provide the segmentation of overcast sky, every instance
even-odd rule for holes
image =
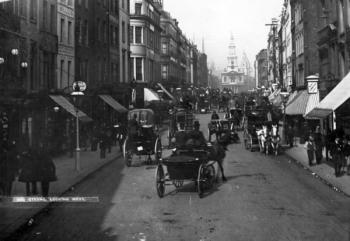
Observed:
[[[202,48],[202,37],[204,37],[205,43],[205,51],[208,56],[208,66],[211,62],[215,62],[216,68],[221,69],[225,68],[227,64],[228,46],[231,32],[234,35],[238,57],[240,58],[243,51],[247,54],[252,66],[256,55],[259,51],[267,46],[267,36],[269,28],[264,24],[270,23],[272,18],[279,18],[284,0],[218,0],[214,1],[210,0],[164,0],[164,9],[171,13],[172,17],[178,19],[180,27],[186,36],[193,41],[193,37],[200,51]]]

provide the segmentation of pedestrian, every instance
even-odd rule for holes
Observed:
[[[291,149],[292,148],[294,147],[294,133],[292,125],[288,125],[286,133],[287,135],[287,141]]]
[[[107,136],[104,129],[101,129],[100,135],[99,136],[99,140],[100,154],[100,158],[103,159],[106,157],[107,141]]]
[[[344,142],[344,146],[343,150],[344,154],[344,164],[343,166],[346,171],[347,175],[350,175],[350,136],[348,135],[346,135]]]
[[[57,181],[55,164],[54,163],[49,153],[45,147],[44,143],[39,143],[39,147],[37,153],[36,152],[37,164],[37,180],[41,182],[41,186],[42,194],[43,197],[48,197],[50,182]]]
[[[341,174],[341,167],[344,161],[342,160],[345,158],[344,155],[344,147],[342,139],[338,136],[337,136],[332,146],[331,151],[332,159],[334,163],[335,175],[337,177],[339,177]]]
[[[113,141],[113,137],[112,133],[113,135],[111,128],[106,128],[106,148],[108,151],[108,153],[112,153],[111,152]]]
[[[315,147],[315,151],[316,163],[317,165],[321,164],[321,163],[323,156],[323,142],[322,135],[320,131],[320,126],[317,126],[315,130],[314,137]]]
[[[28,196],[33,195],[37,195],[37,169],[36,171],[37,163],[36,164],[37,160],[35,157],[36,156],[34,151],[31,147],[25,152],[23,152],[21,156],[20,161],[19,169],[20,169],[18,181],[21,182],[25,183],[26,191],[26,195]]]
[[[313,166],[314,153],[314,149],[315,150],[313,137],[310,135],[306,141],[304,146],[307,151],[308,158],[309,164],[309,166]]]

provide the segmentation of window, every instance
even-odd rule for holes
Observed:
[[[143,75],[142,71],[143,65],[143,59],[141,58],[136,58],[136,80],[139,81],[143,81]]]
[[[55,5],[51,4],[50,7],[50,30],[52,33],[56,33],[57,30],[55,25],[57,14],[56,15],[56,10]]]
[[[122,2],[122,7],[124,10],[125,6],[125,0],[121,0]]]
[[[167,54],[168,52],[168,47],[166,43],[162,43],[162,54]]]
[[[168,66],[166,65],[162,65],[161,70],[162,68],[162,79],[165,80],[168,78]]]
[[[126,22],[122,21],[122,42],[125,43],[125,38],[126,32],[124,31],[126,31],[125,27],[125,23]]]
[[[27,1],[20,1],[20,15],[23,17],[27,17]]]
[[[106,23],[104,20],[102,25],[103,27],[102,26],[103,36],[103,42],[105,42],[105,44],[108,40],[107,32],[108,30],[106,24]]]
[[[71,68],[72,62],[70,61],[68,61],[67,72],[67,86],[70,86],[71,72]]]
[[[97,40],[100,41],[101,41],[101,32],[100,25],[100,21],[98,18],[96,22],[97,30]]]
[[[134,43],[134,28],[135,27],[131,26],[129,28],[129,39],[130,43]]]
[[[37,0],[30,0],[30,19],[36,21],[37,19]]]
[[[62,89],[64,78],[64,60],[61,60],[60,63],[60,84],[59,88],[60,86]]]
[[[85,40],[84,42],[87,47],[89,44],[89,33],[88,24],[88,20],[85,20],[84,23],[84,28],[85,28],[84,30]]]
[[[124,50],[122,53],[122,81],[120,82],[125,82],[126,78],[126,55]]]
[[[70,21],[68,21],[68,44],[71,45],[72,43],[72,22]]]
[[[339,12],[338,14],[339,18],[339,33],[343,33],[345,29],[344,26],[344,5],[343,0],[341,0],[338,2]]]
[[[115,39],[114,42],[115,40],[115,45],[117,46],[119,41],[118,38],[118,34],[119,30],[118,32],[118,27],[115,27],[114,31],[115,35],[115,37],[114,35]]]
[[[140,3],[135,3],[135,15],[141,15],[142,4]]]
[[[73,5],[72,0],[68,0],[68,6],[72,6]]]
[[[61,18],[60,25],[60,42],[63,42],[64,38],[64,31],[65,19]]]
[[[88,9],[89,5],[88,7],[89,1],[90,0],[85,0],[85,8]]]
[[[138,44],[142,43],[142,27],[135,27],[135,43],[140,43]]]
[[[47,29],[47,18],[48,4],[47,0],[44,0],[43,3],[43,28],[46,29]]]
[[[130,63],[129,69],[130,67],[130,78],[134,79],[135,78],[134,65],[135,58],[130,58],[130,62],[129,65]]]

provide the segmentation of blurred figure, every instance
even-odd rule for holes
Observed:
[[[321,164],[322,159],[323,155],[322,153],[323,151],[323,142],[322,135],[320,131],[320,126],[317,126],[314,134],[315,150],[316,164]]]
[[[308,158],[309,164],[309,166],[313,166],[314,153],[314,149],[315,150],[313,137],[310,135],[306,141],[304,146],[307,151]]]
[[[11,196],[12,186],[12,184],[16,177],[18,173],[19,169],[19,157],[16,146],[16,142],[14,141],[9,144],[7,148],[3,148],[0,158],[1,158],[0,163],[0,195]]]
[[[48,197],[50,182],[57,181],[56,173],[56,169],[53,161],[43,143],[40,143],[39,146],[38,150],[36,154],[37,162],[37,181],[40,181],[41,183],[42,196],[44,197]]]
[[[33,195],[37,195],[37,184],[36,182],[38,181],[37,174],[37,168],[36,170],[37,165],[37,161],[35,153],[33,149],[29,148],[27,152],[22,153],[20,161],[20,172],[19,176],[18,181],[21,182],[25,183],[26,189],[26,195],[28,196]]]

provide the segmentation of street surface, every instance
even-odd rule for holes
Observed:
[[[100,203],[81,204],[63,203],[53,205],[48,212],[41,215],[31,230],[15,240],[41,240],[122,241],[127,240],[170,241],[197,241],[264,240],[269,241],[296,240],[323,240],[350,241],[350,199],[335,191],[283,156],[266,156],[257,152],[251,152],[244,149],[243,144],[231,144],[224,165],[228,179],[226,183],[219,182],[210,194],[200,199],[193,184],[188,183],[178,192],[171,186],[166,186],[166,196],[161,200],[157,195],[155,185],[155,168],[151,166],[138,165],[126,169],[122,159],[116,160],[76,187],[68,196],[99,196]],[[211,115],[196,115],[200,119],[202,131],[207,134],[207,124]],[[167,144],[164,138],[163,144]]]

